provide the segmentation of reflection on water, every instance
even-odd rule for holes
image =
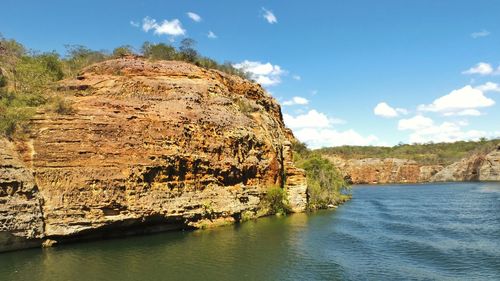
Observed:
[[[479,191],[482,192],[491,192],[500,193],[500,185],[492,183],[486,183],[478,188]]]
[[[354,200],[334,211],[322,211],[310,215],[299,214],[281,218],[266,218],[234,226],[195,232],[172,232],[153,235],[67,245],[56,248],[43,250],[36,249],[0,255],[0,280],[203,280],[500,280],[500,183],[479,184],[462,184],[370,186],[354,187]]]

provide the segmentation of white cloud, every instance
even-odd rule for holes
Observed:
[[[264,13],[263,16],[269,24],[272,24],[277,23],[277,19],[275,15],[274,15],[272,11],[268,10],[267,9],[263,7],[262,9]]]
[[[399,116],[395,109],[390,106],[386,103],[384,102],[380,102],[382,103],[377,104],[374,109],[373,111],[375,115],[384,117],[388,118],[395,117]]]
[[[289,100],[285,101],[284,100],[283,105],[287,106],[298,105],[307,105],[309,102],[309,100],[305,98],[297,96],[296,96]]]
[[[412,131],[409,137],[409,143],[442,142],[453,142],[461,140],[477,140],[482,137],[495,137],[500,135],[500,132],[489,132],[477,130],[464,130],[463,127],[468,125],[468,123],[463,121],[455,122],[444,122],[436,125],[432,119],[419,115],[412,118],[399,120],[398,129],[403,131],[408,130]]]
[[[407,109],[401,108],[396,108],[396,110],[399,114],[404,115],[410,114],[409,113],[409,111]]]
[[[131,25],[135,27],[139,27],[140,25],[140,23],[136,22],[131,20],[130,22],[130,26]]]
[[[464,110],[456,112],[449,112],[442,114],[445,116],[478,116],[482,115],[480,111],[476,109],[468,109]]]
[[[189,18],[196,22],[198,22],[202,21],[201,15],[200,17],[198,14],[197,14],[193,12],[188,12],[187,15]]]
[[[375,115],[387,118],[391,118],[399,116],[400,114],[404,115],[408,114],[408,110],[401,108],[394,108],[389,105],[385,102],[381,102],[376,105],[373,111]]]
[[[304,129],[295,130],[294,135],[301,141],[307,144],[312,149],[324,147],[340,146],[345,145],[360,145],[358,146],[374,145],[378,143],[378,139],[375,135],[364,136],[355,131],[351,129],[344,131],[338,131],[334,129],[328,129],[302,128]]]
[[[464,74],[473,74],[486,75],[493,74],[494,71],[492,65],[488,63],[482,62],[481,62],[467,70],[462,72]]]
[[[407,119],[403,119],[399,120],[398,125],[398,129],[401,130],[417,130],[425,128],[433,125],[433,120],[429,118],[425,117],[421,115],[415,115],[417,116]]]
[[[471,33],[471,37],[475,39],[478,38],[482,37],[486,37],[490,35],[491,33],[489,31],[485,30],[481,30],[481,31]]]
[[[292,78],[295,80],[300,81],[301,80],[301,76],[297,75],[293,75]]]
[[[476,87],[476,89],[480,90],[484,92],[494,91],[495,92],[500,92],[500,86],[496,83],[490,82],[488,82],[484,84]]]
[[[428,105],[420,105],[418,108],[419,110],[424,111],[437,112],[445,114],[451,114],[468,109],[474,109],[491,106],[495,104],[495,101],[485,96],[483,92],[479,89],[473,88],[469,85],[468,85],[460,89],[455,90],[450,93],[435,100],[432,104]]]
[[[264,86],[273,86],[281,83],[281,76],[287,72],[283,70],[279,65],[273,65],[270,63],[262,63],[258,61],[250,61],[246,60],[242,62],[232,66],[236,68],[240,69],[249,73],[254,80],[258,83]]]
[[[296,117],[286,114],[283,115],[284,121],[287,126],[292,129],[313,128],[326,128],[331,127],[333,122],[328,117],[328,116],[323,113],[319,112],[315,110],[310,110],[308,113],[296,116]]]
[[[372,135],[364,136],[351,129],[344,131],[339,131],[334,129],[332,125],[345,123],[345,121],[337,118],[330,118],[325,114],[315,110],[311,110],[306,113],[294,117],[288,114],[284,114],[284,120],[286,125],[293,130],[296,137],[301,141],[306,143],[311,148],[317,148],[329,146],[352,145],[371,145],[378,141],[378,138]]]
[[[177,36],[186,34],[186,30],[184,30],[181,23],[178,19],[174,19],[170,21],[166,20],[162,21],[160,25],[155,19],[147,17],[143,19],[142,29],[146,32],[153,30],[154,34],[160,35],[164,35]]]
[[[209,31],[207,35],[208,38],[212,39],[216,39],[217,37],[218,36],[214,33],[215,32]]]

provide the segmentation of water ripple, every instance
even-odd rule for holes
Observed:
[[[333,211],[322,211],[312,214],[299,214],[281,218],[266,218],[232,227],[225,227],[206,231],[165,233],[146,236],[68,245],[42,251],[37,249],[0,255],[0,280],[42,280],[46,281],[117,280],[303,280],[500,280],[500,183],[474,183],[470,184],[447,184],[372,186],[354,187],[354,200]]]

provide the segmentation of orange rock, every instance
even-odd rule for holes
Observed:
[[[76,78],[59,82],[58,91],[72,103],[73,113],[65,116],[40,109],[33,121],[32,132],[27,140],[17,142],[17,150],[21,153],[25,166],[33,170],[39,194],[43,201],[44,238],[69,238],[92,235],[108,235],[114,229],[132,229],[136,232],[164,230],[175,227],[182,228],[221,218],[239,218],[242,212],[257,212],[261,207],[261,199],[269,185],[280,185],[287,189],[293,211],[304,211],[306,204],[306,184],[304,172],[294,166],[290,150],[291,132],[284,127],[280,105],[258,85],[238,77],[212,70],[206,70],[188,63],[168,61],[151,62],[140,58],[126,57],[100,63],[87,68]]]

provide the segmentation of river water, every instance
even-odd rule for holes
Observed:
[[[71,244],[44,250],[36,249],[0,254],[0,280],[124,280],[320,280],[500,280],[500,183],[461,183],[453,184],[358,186],[353,188],[353,200],[335,210],[293,215],[282,218],[272,217],[211,230],[190,232],[171,232],[145,236]]]

